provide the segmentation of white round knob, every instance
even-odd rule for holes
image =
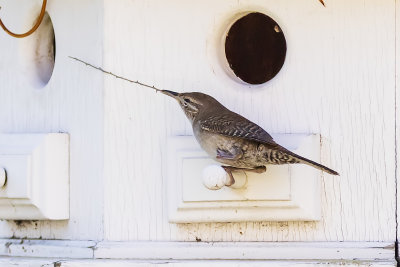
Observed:
[[[6,173],[5,169],[0,167],[0,188],[4,186],[5,186],[6,182]]]
[[[231,186],[231,181],[229,176],[225,170],[219,165],[209,165],[203,169],[203,183],[205,187],[211,190],[218,190],[225,186],[229,186],[230,188],[237,189],[243,188],[247,183],[247,176],[244,171],[239,172],[235,172],[234,177],[235,182]]]
[[[230,181],[229,176],[221,166],[217,165],[208,165],[207,167],[203,169],[203,183],[205,187],[211,190],[216,190],[220,189],[224,186]]]

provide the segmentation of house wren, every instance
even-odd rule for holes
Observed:
[[[228,174],[231,180],[230,184],[234,184],[234,179],[232,175],[232,171],[239,170],[249,171],[261,173],[266,171],[265,165],[272,164],[276,165],[287,164],[303,163],[331,174],[338,175],[337,172],[327,167],[296,154],[277,144],[269,134],[259,126],[240,115],[229,110],[212,97],[206,94],[197,92],[185,93],[178,93],[166,90],[159,90],[164,94],[169,96],[177,100],[192,125],[194,135],[200,145],[209,155],[213,159],[229,166],[222,166]]]

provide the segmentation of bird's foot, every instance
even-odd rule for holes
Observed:
[[[232,171],[241,171],[258,173],[262,173],[266,172],[266,167],[264,166],[260,166],[255,168],[249,169],[251,168],[241,168],[229,166],[221,166],[226,172],[229,176],[230,180],[226,185],[226,186],[230,186],[234,184],[235,182],[235,180],[233,176]]]
[[[232,170],[236,169],[235,168],[230,166],[221,166],[229,176],[230,180],[224,185],[229,186],[230,186],[234,184],[235,182],[235,180],[232,174]]]
[[[245,170],[245,171],[257,173],[262,173],[266,172],[266,167],[264,166],[260,166],[258,167],[257,167],[253,169],[249,169]]]

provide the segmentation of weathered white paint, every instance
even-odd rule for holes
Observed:
[[[380,242],[331,242],[327,243],[303,242],[187,242],[114,242],[102,241],[98,242],[90,241],[34,240],[22,240],[10,239],[8,240],[0,240],[0,256],[17,257],[49,258],[84,259],[116,259],[139,260],[252,260],[314,260],[318,254],[318,260],[346,260],[369,261],[394,261],[394,243]]]
[[[49,240],[26,240],[8,239],[0,240],[0,256],[17,257],[49,258],[59,258],[80,259],[84,259],[93,258],[93,252],[97,242],[91,241],[71,241]]]
[[[393,245],[395,238],[395,70],[395,0],[348,1],[344,0],[327,1],[327,8],[323,8],[318,1],[308,0],[289,1],[257,0],[228,1],[138,0],[72,1],[50,0],[47,10],[53,22],[57,45],[55,69],[48,84],[40,90],[35,89],[17,61],[25,57],[20,40],[13,39],[0,32],[0,133],[69,132],[71,139],[70,220],[61,222],[22,222],[0,221],[0,238],[20,237],[57,239],[155,241],[295,241],[383,241]],[[168,223],[166,186],[169,178],[163,165],[167,159],[166,142],[175,135],[191,135],[190,126],[176,103],[150,90],[108,77],[69,59],[70,54],[125,76],[164,88],[179,91],[201,91],[212,95],[229,108],[247,117],[272,133],[320,133],[328,145],[322,148],[322,162],[339,171],[340,177],[325,175],[321,178],[322,220],[318,222],[268,222],[173,224]],[[259,86],[245,86],[225,75],[215,57],[215,43],[221,30],[236,13],[250,10],[262,10],[271,15],[283,29],[288,43],[287,60],[281,72],[269,83]],[[12,30],[22,32],[32,25],[32,8],[38,11],[42,0],[0,0],[0,16]],[[311,266],[319,262],[281,263],[286,265]],[[394,264],[392,250],[384,262],[375,265]],[[127,254],[110,242],[107,248],[123,255]],[[280,252],[290,256],[297,248],[287,247]],[[360,243],[354,243],[354,250],[367,254]],[[86,260],[76,262],[90,265],[96,263]],[[238,261],[236,266],[244,266],[248,263]],[[15,259],[5,258],[5,265]],[[304,242],[312,251],[314,245]],[[186,264],[169,262],[170,266]],[[101,264],[114,264],[105,259]],[[315,259],[320,256],[309,252]],[[67,259],[70,267],[75,263]],[[37,244],[47,244],[39,239]]]
[[[344,243],[333,242],[329,243],[298,243],[287,242],[279,243],[273,242],[269,243],[263,242],[187,242],[135,242],[131,243],[123,242],[100,242],[96,247],[94,254],[95,258],[136,259],[158,259],[197,260],[211,260],[215,259],[234,260],[279,260],[283,259],[296,260],[313,260],[318,254],[318,259],[333,260],[333,259],[340,260],[348,259],[355,260],[393,260],[394,249],[393,244],[387,243],[354,243],[350,242]]]
[[[167,196],[169,221],[175,223],[222,222],[289,221],[312,221],[321,219],[321,204],[320,187],[321,171],[306,165],[301,164],[281,166],[268,166],[265,173],[259,174],[247,172],[247,185],[241,189],[226,187],[219,191],[212,191],[202,186],[202,170],[211,164],[216,164],[200,147],[193,136],[180,136],[169,139],[168,154],[165,164],[168,192]],[[321,139],[319,135],[289,135],[273,135],[276,141],[296,153],[317,161],[320,157]]]
[[[103,35],[102,21],[103,1],[81,0],[77,1],[49,0],[47,10],[52,21],[56,37],[56,59],[55,66],[51,79],[45,87],[38,89],[22,66],[20,61],[32,59],[25,54],[32,51],[23,49],[23,43],[28,40],[15,39],[0,31],[0,133],[36,133],[65,132],[70,134],[70,220],[53,222],[47,221],[29,221],[17,222],[0,220],[0,238],[20,237],[58,239],[101,239],[103,235],[103,135],[103,75],[99,73],[87,74],[87,69],[76,65],[68,56],[73,55],[84,58],[101,66],[103,51],[102,45]],[[0,0],[0,15],[5,24],[13,31],[23,32],[29,29],[40,11],[42,0],[20,0],[14,1]],[[34,35],[26,38],[36,39]]]
[[[101,267],[105,266],[126,267],[146,267],[169,266],[167,267],[183,266],[187,267],[192,266],[198,267],[201,266],[219,266],[240,267],[279,266],[311,267],[323,267],[325,266],[332,267],[355,266],[360,267],[397,266],[393,261],[387,262],[371,262],[357,261],[356,263],[347,261],[302,261],[298,262],[292,261],[273,261],[269,262],[263,261],[221,261],[217,260],[195,261],[178,261],[174,260],[166,261],[167,260],[146,262],[133,260],[59,260],[55,259],[51,260],[35,259],[21,259],[17,258],[9,259],[10,258],[2,259],[0,257],[0,264],[29,267],[51,267],[55,266],[68,267],[81,267],[92,266]]]
[[[320,133],[328,144],[322,151],[322,162],[340,172],[340,178],[324,174],[321,180],[322,220],[318,222],[270,222],[182,224],[172,225],[168,223],[166,185],[170,177],[166,176],[166,169],[160,167],[167,159],[166,143],[172,136],[192,134],[190,126],[177,104],[164,96],[142,87],[129,84],[111,77],[105,77],[105,150],[104,235],[107,240],[172,240],[193,241],[197,238],[206,241],[395,241],[395,131],[394,126],[395,96],[395,1],[329,1],[324,9],[318,1],[264,1],[133,1],[105,1],[104,34],[104,67],[116,73],[167,89],[179,91],[201,91],[212,95],[229,108],[247,117],[272,133]],[[268,11],[283,29],[288,43],[287,60],[282,70],[271,82],[256,88],[245,86],[217,72],[210,50],[221,27],[234,13],[257,8]],[[96,71],[87,69],[85,75],[95,75]]]
[[[54,133],[50,134],[0,134],[0,165],[7,170],[7,184],[0,188],[0,219],[31,220],[37,219],[42,220],[64,220],[69,218],[69,134]]]

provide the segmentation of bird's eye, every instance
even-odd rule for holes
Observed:
[[[191,100],[188,98],[183,98],[183,106],[186,107],[187,107],[190,102],[191,104]]]

